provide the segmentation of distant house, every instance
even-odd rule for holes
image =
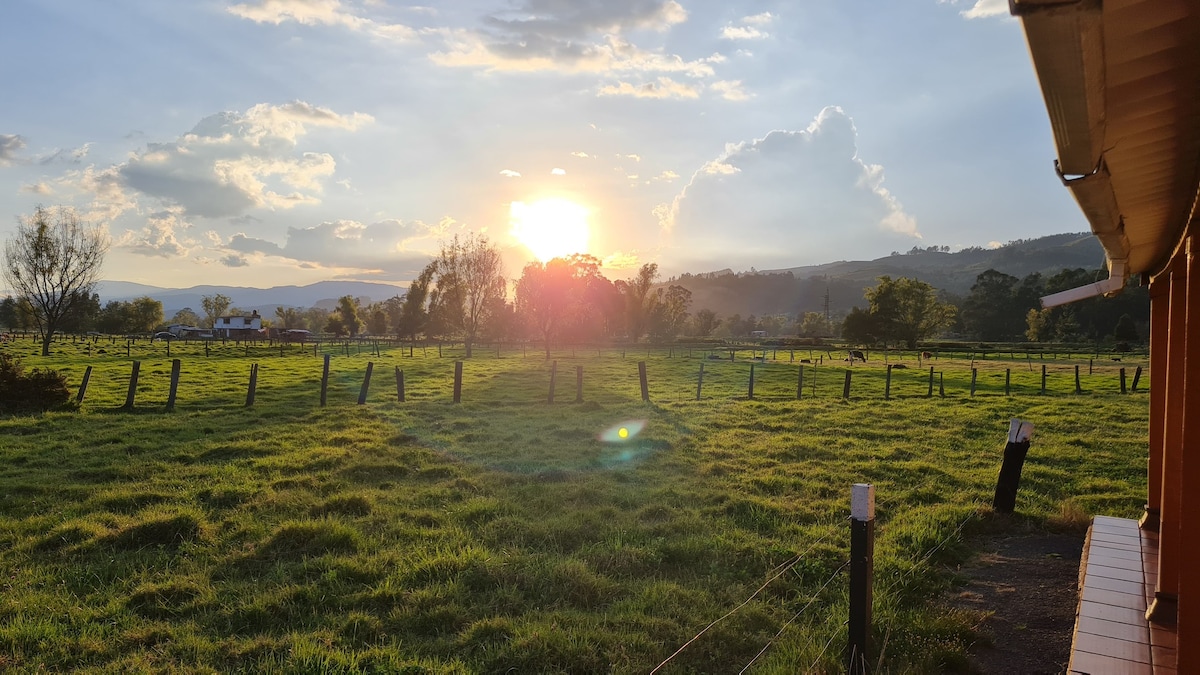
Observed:
[[[255,311],[250,315],[221,316],[216,319],[212,331],[214,336],[229,338],[254,338],[263,336],[261,316]]]
[[[178,338],[211,338],[213,334],[209,331],[195,326],[190,326],[182,324],[173,324],[167,327],[166,331]]]
[[[767,331],[763,330],[755,330],[750,332],[750,338],[763,338],[767,337]]]

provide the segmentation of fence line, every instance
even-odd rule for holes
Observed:
[[[758,653],[739,671],[739,675],[744,674],[774,643],[792,623],[804,613],[820,596],[820,595],[837,576],[852,562],[848,560],[840,566],[839,566],[821,587],[817,590],[806,604],[788,620]]]

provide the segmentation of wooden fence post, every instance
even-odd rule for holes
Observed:
[[[1131,388],[1132,392],[1136,393],[1138,389],[1138,385],[1142,374],[1142,366],[1137,366],[1135,371]]]
[[[320,397],[320,406],[325,408],[327,400],[327,391],[330,366],[330,360],[331,356],[325,353],[324,358],[323,371],[322,375]]]
[[[453,398],[453,402],[457,404],[461,402],[462,379],[463,363],[462,361],[455,361],[454,377]],[[439,353],[440,351],[440,345],[439,343]]]
[[[363,382],[361,386],[358,402],[359,405],[364,405],[367,399],[370,382],[373,370],[373,362],[368,361],[366,370]]]
[[[642,401],[646,402],[650,401],[649,397],[647,376],[646,365],[644,361],[639,361],[638,363],[639,377]]]
[[[405,402],[406,399],[405,390],[404,371],[397,366],[395,368],[395,374],[397,393],[397,398],[398,402]]]
[[[972,367],[971,372],[970,397],[974,397],[976,392],[977,376],[977,368]]]
[[[247,395],[245,405],[246,407],[250,407],[254,405],[256,394],[256,390],[258,370],[258,364],[254,362],[251,366]]]
[[[846,656],[847,672],[853,675],[867,675],[869,668],[868,660],[873,608],[873,572],[875,497],[874,485],[869,484],[853,484],[851,499],[851,532],[848,642]]]
[[[1041,388],[1040,393],[1045,395],[1046,391],[1046,386],[1047,374],[1046,365],[1042,363],[1041,378]]]
[[[1091,358],[1089,358],[1089,375],[1090,377],[1093,373],[1093,366],[1094,360]]]
[[[797,400],[801,400],[804,386],[804,364],[799,367],[798,381],[797,392],[796,396]]]
[[[943,398],[945,397],[944,382],[944,372],[939,371],[938,375],[939,387],[939,397]]]
[[[1080,374],[1080,367],[1077,363],[1075,366],[1075,394],[1082,394],[1083,392],[1081,387]]]
[[[753,361],[750,364],[749,378],[748,393],[748,400],[753,400],[754,396],[755,370],[755,365]]]
[[[1005,396],[1010,396],[1011,376],[1011,368],[1006,368],[1005,379]]]
[[[170,380],[170,385],[168,399],[166,405],[166,409],[170,411],[174,410],[175,406],[181,369],[181,363],[180,359],[173,359]]]
[[[90,365],[86,367],[81,384],[76,397],[76,404],[81,403],[84,399],[89,382],[93,367]]]
[[[933,396],[934,378],[934,366],[930,366],[929,372],[927,397],[930,398]]]
[[[583,366],[579,364],[576,368],[576,396],[575,403],[583,403]]]
[[[848,369],[845,372],[844,384],[843,389],[843,399],[849,399],[850,395],[851,385],[851,379],[852,371]]]
[[[1010,428],[1003,456],[1003,460],[996,487],[993,505],[994,510],[999,513],[1012,513],[1015,508],[1015,501],[1024,461],[1030,446],[1030,440],[1033,430],[1033,425],[1014,418],[1010,422]]]
[[[696,400],[699,401],[701,400],[702,385],[703,385],[704,370],[705,363],[701,362],[699,371],[698,376],[696,394]]]
[[[557,362],[556,360],[551,363],[550,375],[549,390],[547,402],[550,404],[554,404],[556,379]]]
[[[1127,394],[1126,383],[1126,370],[1123,366],[1119,371],[1120,379],[1120,394]]]
[[[133,410],[137,385],[140,368],[140,361],[135,360],[132,364],[131,373],[124,409]]]
[[[888,364],[886,369],[885,392],[885,400],[890,400],[890,393],[892,373],[893,364]]]

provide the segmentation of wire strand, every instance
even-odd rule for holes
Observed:
[[[794,621],[798,618],[817,600],[828,585],[851,563],[848,559],[847,561],[837,568],[834,572],[818,590],[813,595],[811,599],[782,626],[779,630],[768,642],[746,665],[738,674],[743,675],[772,645]]]

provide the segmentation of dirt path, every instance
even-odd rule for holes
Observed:
[[[978,644],[972,652],[973,665],[983,674],[1057,675],[1064,672],[1068,662],[1077,601],[1077,583],[1084,532],[1046,533],[988,537],[981,542],[980,554],[961,568],[960,573],[969,580],[950,601],[955,607],[993,613],[982,623],[983,632],[990,637],[990,644]]]

